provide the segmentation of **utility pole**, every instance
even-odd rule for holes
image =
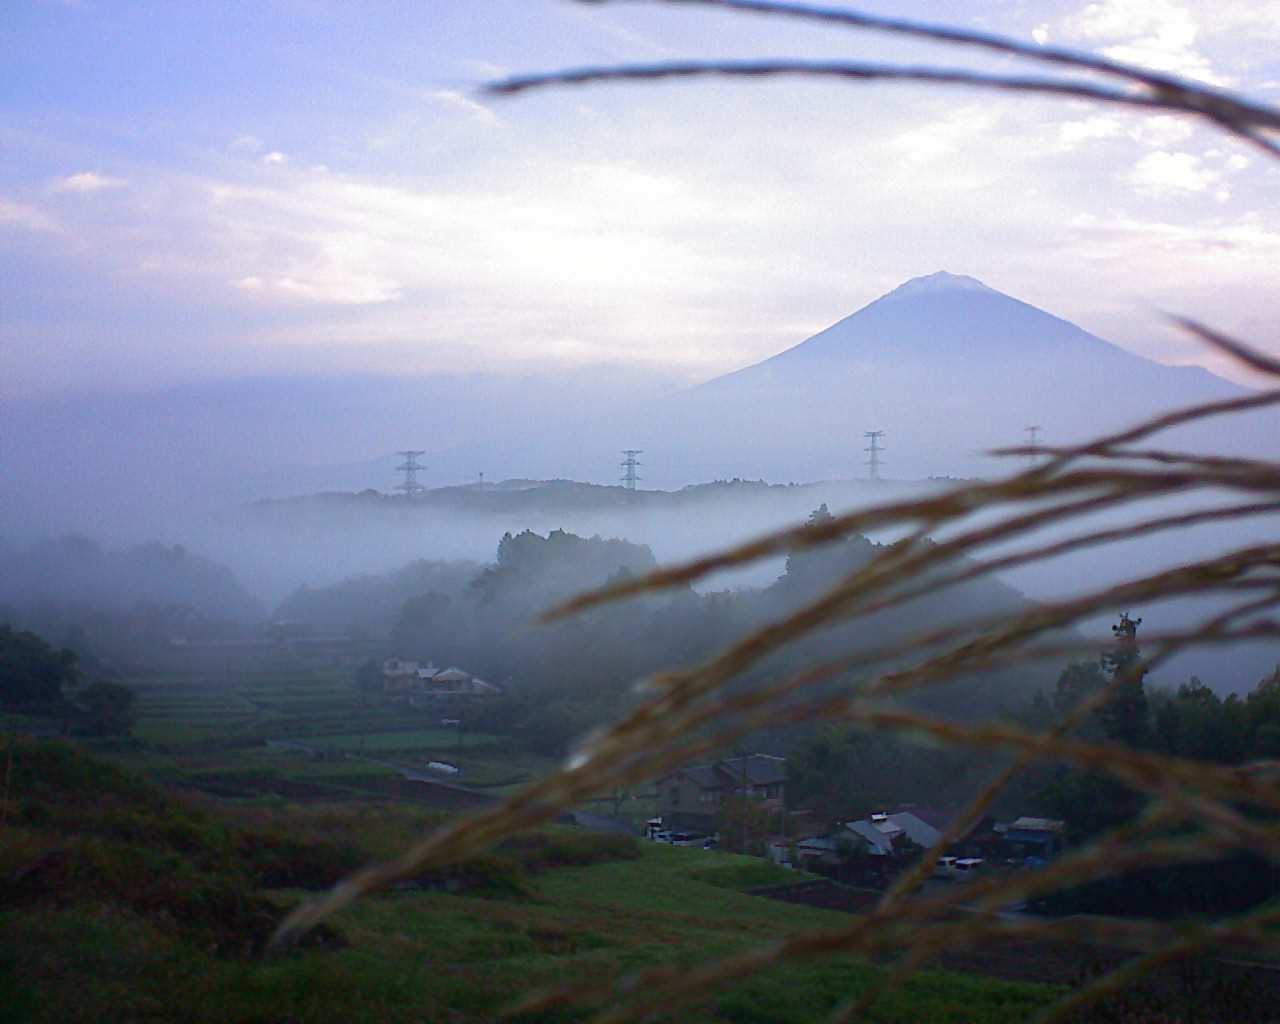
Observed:
[[[880,455],[885,449],[879,445],[879,439],[884,436],[884,431],[880,430],[865,431],[863,436],[869,440],[869,445],[863,450],[870,454],[866,464],[869,470],[869,479],[875,481],[880,480],[880,468],[881,464]]]
[[[425,450],[406,450],[395,453],[405,459],[396,469],[404,473],[404,481],[397,486],[396,490],[401,491],[406,499],[414,499],[420,497],[426,488],[417,481],[417,472],[424,468],[417,461],[418,457],[425,454]]]
[[[636,483],[641,479],[637,474],[637,469],[641,464],[636,458],[643,450],[622,450],[625,459],[620,465],[624,470],[624,474],[621,479],[624,487],[633,493],[636,489]]]
[[[1038,425],[1030,425],[1023,429],[1027,436],[1028,440],[1027,447],[1038,450],[1040,435],[1042,428]],[[1034,452],[1029,457],[1033,463],[1036,457]]]

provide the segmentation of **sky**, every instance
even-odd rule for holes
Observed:
[[[9,400],[148,393],[236,380],[420,374],[553,374],[590,368],[691,384],[760,360],[796,343],[907,279],[941,269],[973,276],[1150,358],[1232,372],[1167,325],[1163,311],[1187,314],[1279,353],[1280,165],[1211,129],[1180,120],[1084,105],[905,86],[706,82],[566,88],[495,100],[479,87],[508,74],[577,65],[699,57],[852,57],[993,66],[964,54],[852,32],[658,3],[579,4],[562,0],[436,0],[355,4],[333,0],[265,0],[249,3],[6,0],[0,42],[0,392]],[[1280,102],[1280,1],[1228,0],[867,2],[865,9],[1000,31],[1016,38],[1081,47]]]

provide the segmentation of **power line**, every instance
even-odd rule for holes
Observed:
[[[879,439],[885,435],[883,430],[864,431],[864,437],[868,439],[870,443],[864,450],[870,454],[866,462],[869,470],[869,480],[879,480],[881,463],[880,455],[885,449],[879,445]]]
[[[425,468],[416,461],[418,457],[425,454],[425,450],[404,450],[396,453],[405,460],[395,468],[404,473],[404,481],[395,487],[408,499],[414,499],[420,497],[425,491],[425,487],[417,481],[417,472]]]
[[[621,479],[624,487],[630,491],[635,491],[637,482],[641,479],[637,474],[637,469],[641,464],[636,458],[643,450],[630,450],[622,450],[625,459],[620,465],[624,470],[624,474]]]

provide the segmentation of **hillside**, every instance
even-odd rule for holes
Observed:
[[[33,1022],[170,1021],[179,1007],[185,1022],[389,1023],[427,1020],[482,1024],[530,989],[576,980],[608,980],[619,972],[680,963],[848,920],[843,914],[769,900],[735,890],[744,880],[757,886],[796,878],[746,857],[656,846],[623,837],[557,829],[507,842],[492,855],[421,878],[415,886],[371,897],[340,914],[300,950],[263,960],[256,954],[287,907],[373,857],[386,857],[439,819],[413,808],[364,804],[211,809],[178,800],[142,779],[63,746],[23,744],[16,750],[18,813],[0,853],[0,1018]],[[767,973],[682,1011],[679,1020],[773,1024],[823,1020],[837,1001],[871,983],[878,969],[846,957]],[[1050,988],[926,971],[880,1001],[873,1019],[888,1022],[1017,1022],[1049,1001]],[[525,1019],[549,1022],[580,1019],[558,1012]]]
[[[778,479],[814,479],[860,472],[864,430],[884,430],[889,475],[901,479],[938,475],[986,475],[998,470],[997,462],[981,454],[991,448],[1024,443],[1027,425],[1040,425],[1045,443],[1062,444],[1084,440],[1099,431],[1119,428],[1170,408],[1242,394],[1246,391],[1199,368],[1163,366],[1114,346],[1068,322],[965,277],[940,273],[908,282],[815,335],[765,361],[718,378],[658,404],[644,421],[630,425],[633,444],[721,472]],[[1177,444],[1247,452],[1242,438],[1252,433],[1260,445],[1263,431],[1236,420],[1228,430],[1219,424],[1202,425],[1173,438]]]

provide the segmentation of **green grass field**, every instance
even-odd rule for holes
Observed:
[[[441,814],[402,806],[330,805],[230,808],[184,803],[132,775],[55,745],[26,744],[18,751],[17,815],[0,847],[0,1020],[34,1022],[279,1022],[435,1022],[481,1024],[533,989],[571,981],[607,983],[638,968],[684,968],[707,957],[726,955],[809,928],[847,924],[848,916],[769,900],[740,890],[799,877],[748,858],[555,828],[499,847],[493,855],[431,877],[455,880],[461,891],[417,890],[370,896],[336,916],[320,945],[265,959],[255,952],[287,906],[307,897],[297,886],[326,887],[365,860],[391,856],[442,820]],[[661,1021],[727,1024],[796,1024],[817,1020],[876,978],[880,969],[847,957],[794,965],[705,996],[697,1005],[666,1009]],[[885,1022],[1010,1022],[1024,1020],[1053,996],[1049,988],[926,972],[884,997],[865,1020]],[[580,1020],[575,1009],[526,1018],[543,1022]]]

